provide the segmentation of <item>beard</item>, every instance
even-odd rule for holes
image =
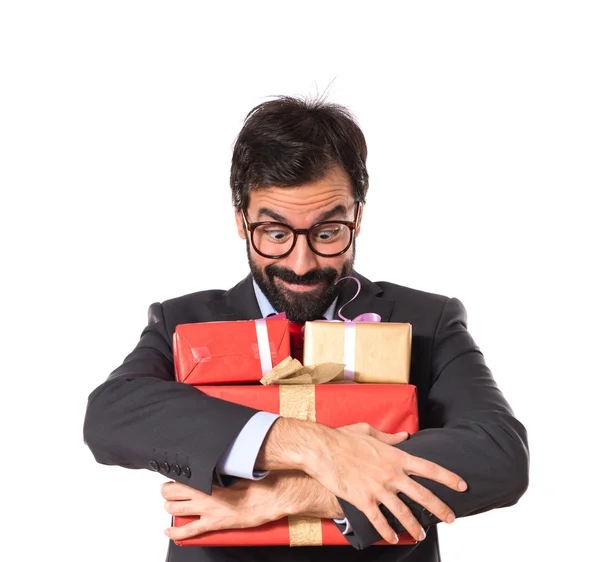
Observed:
[[[276,311],[285,313],[288,319],[293,322],[302,323],[323,317],[327,310],[338,296],[341,286],[336,284],[337,280],[350,274],[354,263],[354,244],[349,253],[350,257],[342,266],[340,271],[330,267],[317,270],[312,270],[301,276],[295,274],[292,270],[271,264],[261,270],[252,258],[249,245],[247,243],[247,252],[250,269],[256,283]],[[304,285],[312,285],[316,283],[321,283],[315,290],[301,292],[293,291],[276,284],[276,278],[291,284]]]

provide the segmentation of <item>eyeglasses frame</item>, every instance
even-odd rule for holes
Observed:
[[[355,231],[358,225],[359,210],[361,204],[358,200],[355,204],[355,214],[354,221],[333,220],[323,221],[316,223],[307,229],[296,229],[285,223],[274,221],[270,221],[250,222],[245,209],[241,209],[245,227],[250,236],[251,243],[255,251],[261,256],[270,259],[281,259],[286,257],[291,254],[295,247],[299,235],[305,235],[307,240],[308,245],[312,252],[321,257],[329,258],[338,257],[342,255],[348,251],[355,239]],[[329,224],[341,224],[350,228],[351,232],[349,243],[345,249],[335,254],[322,254],[313,247],[308,234],[312,229]],[[265,254],[258,250],[253,239],[253,233],[255,229],[264,225],[282,226],[293,232],[294,238],[292,244],[289,250],[282,254],[274,256]]]

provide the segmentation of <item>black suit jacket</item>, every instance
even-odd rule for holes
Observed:
[[[383,282],[373,283],[354,272],[363,285],[359,297],[343,309],[346,318],[365,312],[378,312],[384,321],[412,323],[411,383],[417,385],[421,431],[397,446],[409,453],[435,462],[461,475],[470,486],[467,492],[459,493],[424,479],[415,478],[449,505],[459,518],[516,503],[528,486],[528,454],[526,433],[497,387],[481,353],[466,328],[466,311],[459,300]],[[261,318],[250,276],[231,289],[198,292],[149,306],[148,323],[136,347],[116,370],[90,395],[84,424],[84,439],[99,463],[137,469],[159,469],[170,478],[210,494],[218,460],[256,410],[207,396],[187,385],[174,381],[172,336],[177,324]],[[346,502],[340,501],[353,529],[348,547],[240,548],[178,547],[170,542],[167,562],[236,561],[329,561],[336,558],[347,562],[369,560],[419,562],[439,562],[436,518],[401,494],[428,532],[425,540],[416,546],[369,546],[381,538],[365,516]],[[347,303],[356,291],[353,283],[346,282],[337,303]],[[383,509],[395,530],[403,530],[396,519]],[[176,464],[182,473],[173,472]]]

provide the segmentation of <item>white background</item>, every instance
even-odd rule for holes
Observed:
[[[596,2],[220,2],[216,8],[201,2],[72,1],[3,2],[0,11],[0,157],[2,253],[2,508],[1,560],[164,560],[167,542],[162,532],[169,522],[160,494],[160,475],[97,465],[81,437],[87,397],[136,345],[150,303],[203,289],[232,287],[247,271],[244,243],[236,236],[228,184],[231,148],[247,111],[273,94],[320,94],[329,86],[329,99],[347,105],[357,116],[368,140],[371,183],[358,249],[357,270],[370,277],[460,298],[469,312],[469,326],[511,405],[530,432],[532,484],[517,506],[465,519],[440,529],[443,561],[591,560],[596,556],[597,467],[590,459],[597,447],[598,365],[595,358],[598,338],[598,206],[593,201],[600,184],[600,19]]]

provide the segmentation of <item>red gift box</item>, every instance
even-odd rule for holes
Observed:
[[[382,431],[389,433],[407,431],[412,434],[418,430],[418,418],[416,386],[404,384],[341,384],[264,386],[227,386],[197,387],[203,392],[211,396],[261,410],[285,416],[311,420],[333,428],[365,422]],[[214,531],[175,543],[181,546],[294,546],[349,545],[333,521],[324,519],[288,517],[255,528]],[[180,527],[198,518],[197,517],[174,517],[174,526]],[[399,544],[415,544],[414,539],[406,532],[399,536]],[[376,544],[389,545],[384,540]]]
[[[173,337],[173,350],[176,380],[188,384],[195,385],[256,383],[277,364],[290,355],[289,323],[287,319],[273,318],[244,321],[197,323],[177,325]]]

